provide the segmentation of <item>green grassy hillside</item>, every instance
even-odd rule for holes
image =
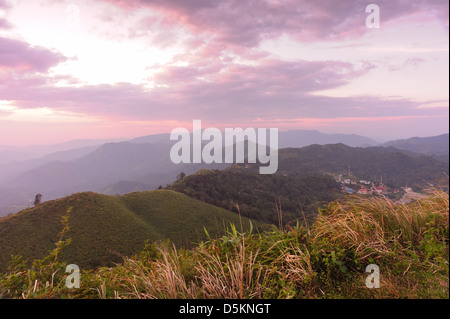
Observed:
[[[30,267],[18,262],[8,271],[0,274],[0,294],[5,298],[106,298],[193,299],[340,299],[344,298],[367,299],[377,298],[388,299],[448,299],[449,295],[449,199],[448,194],[436,189],[426,197],[409,204],[396,204],[386,198],[353,196],[323,207],[314,223],[307,227],[297,226],[280,229],[274,227],[266,231],[241,233],[233,227],[222,237],[205,241],[191,249],[181,249],[167,243],[147,245],[142,251],[113,267],[103,267],[87,272],[82,269],[79,288],[74,289],[65,286],[68,276],[65,272],[66,264],[54,258],[62,251],[58,247],[43,260],[37,261]],[[378,266],[379,272],[378,278],[368,267]],[[155,195],[170,196],[166,191]]]
[[[122,196],[111,196],[88,192],[75,194],[61,199],[50,201],[8,217],[0,219],[0,271],[5,270],[12,255],[21,255],[28,261],[44,258],[54,247],[54,243],[60,239],[59,234],[63,228],[62,217],[67,214],[68,209],[72,207],[69,217],[69,230],[65,236],[72,240],[61,257],[65,261],[76,264],[84,268],[91,268],[102,265],[109,265],[113,262],[120,262],[123,256],[128,256],[137,252],[145,246],[146,239],[152,242],[169,239],[177,245],[189,247],[205,238],[204,226],[212,237],[220,235],[230,223],[240,226],[240,219],[237,214],[191,198],[183,194],[168,190],[132,193]],[[250,226],[249,219],[242,218],[243,227],[247,230]]]

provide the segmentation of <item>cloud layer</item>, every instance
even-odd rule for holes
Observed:
[[[345,1],[323,0],[314,1],[306,0],[273,0],[269,1],[253,0],[244,1],[238,0],[219,1],[201,0],[188,1],[178,0],[101,0],[129,10],[135,10],[146,6],[161,13],[166,27],[177,24],[190,28],[193,32],[208,35],[220,42],[250,47],[256,46],[263,40],[269,38],[275,38],[283,34],[287,34],[300,41],[308,41],[341,40],[360,35],[365,32],[366,7],[369,3],[365,1],[357,0]],[[388,23],[392,20],[408,16],[425,11],[448,24],[448,1],[440,0],[395,1],[385,0],[376,2],[381,9],[383,23]],[[147,20],[152,23],[156,20]]]
[[[381,64],[363,59],[282,59],[262,49],[261,45],[267,41],[286,37],[295,42],[310,47],[323,42],[359,47],[353,42],[367,34],[365,23],[367,1],[303,0],[234,0],[222,1],[200,0],[96,0],[103,11],[95,12],[99,23],[124,21],[115,38],[126,46],[129,41],[139,41],[161,49],[174,48],[178,50],[166,64],[142,65],[149,73],[142,83],[112,83],[96,84],[84,83],[70,74],[54,74],[52,69],[74,58],[54,49],[32,45],[21,39],[0,33],[0,100],[9,101],[21,109],[48,108],[57,111],[112,119],[162,121],[186,121],[200,119],[213,123],[253,123],[260,121],[294,120],[301,123],[301,119],[377,118],[435,116],[442,113],[442,109],[419,108],[419,102],[399,96],[389,98],[367,95],[332,97],[320,92],[347,86],[377,71]],[[411,20],[425,24],[432,22],[448,28],[448,1],[377,1],[380,7],[383,26]],[[429,59],[419,55],[404,58],[404,63],[390,66],[390,71],[400,73],[405,69],[416,70]],[[16,28],[13,23],[0,15],[0,30],[7,31]],[[12,10],[5,0],[0,0],[0,11]],[[106,16],[108,7],[120,12],[120,16]],[[125,55],[116,63],[130,63]],[[0,109],[0,117],[11,112]]]

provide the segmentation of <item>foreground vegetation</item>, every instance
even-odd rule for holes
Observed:
[[[70,228],[70,210],[64,218],[64,228],[54,250],[45,259],[35,261],[30,268],[19,258],[14,259],[8,271],[0,276],[0,292],[4,298],[235,298],[448,298],[449,252],[449,199],[447,193],[436,191],[428,197],[407,205],[395,205],[390,200],[382,198],[365,199],[354,197],[342,202],[334,202],[321,209],[313,225],[282,226],[263,232],[241,231],[239,226],[231,225],[227,234],[219,238],[210,238],[191,250],[176,248],[171,242],[150,243],[139,254],[125,259],[115,267],[99,268],[93,271],[82,271],[80,288],[67,289],[66,282],[65,263],[59,261],[58,256],[71,241],[63,239]],[[368,289],[365,284],[368,275],[365,270],[368,264],[377,264],[380,270],[380,288]]]

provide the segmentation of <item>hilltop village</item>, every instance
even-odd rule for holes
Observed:
[[[368,180],[357,180],[350,178],[342,178],[342,177],[337,180],[340,183],[342,192],[350,194],[355,194],[370,195],[375,194],[380,195],[399,194],[402,190],[405,194],[413,191],[410,187],[406,186],[399,189],[397,188],[392,188],[387,186],[383,183],[382,178],[379,182],[375,182]]]
[[[379,180],[374,182],[374,181],[364,179],[360,179],[353,175],[349,166],[349,170],[345,177],[341,174],[335,176],[336,181],[340,184],[340,188],[342,192],[349,194],[374,195],[384,195],[392,197],[402,196],[403,194],[412,193],[412,188],[408,187],[407,182],[404,187],[398,188],[388,187],[383,181],[383,176],[380,176]]]

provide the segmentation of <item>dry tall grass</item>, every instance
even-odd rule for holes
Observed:
[[[367,297],[392,298],[445,295],[442,288],[448,287],[448,244],[449,202],[447,193],[436,190],[426,198],[407,205],[395,204],[387,198],[374,197],[370,198],[354,197],[342,203],[332,203],[323,209],[310,229],[288,227],[289,231],[277,229],[272,232],[253,234],[239,234],[233,226],[233,231],[223,238],[209,241],[199,247],[188,257],[179,255],[176,248],[160,248],[160,258],[145,264],[138,259],[128,259],[122,267],[126,270],[119,279],[114,279],[121,292],[120,296],[127,298],[184,298],[219,299],[276,298],[289,298],[302,296],[307,298],[328,297]],[[374,260],[381,265],[389,265],[383,268],[382,289],[370,292],[364,284],[365,272],[354,265],[359,265],[363,268]],[[187,280],[180,263],[182,258],[191,258],[193,276]],[[429,260],[427,250],[441,250]],[[429,238],[433,239],[428,248],[424,246]],[[428,291],[423,285],[432,282]],[[442,252],[442,247],[447,247],[446,252]],[[412,277],[408,275],[414,267]],[[431,229],[433,237],[428,238]]]
[[[138,259],[127,259],[122,268],[126,271],[120,281],[120,286],[121,296],[125,298],[146,299],[175,299],[196,298],[198,294],[198,289],[196,285],[192,283],[188,283],[182,273],[177,250],[174,245],[172,249],[164,245],[159,248],[161,258],[150,262],[143,262]]]
[[[263,269],[257,261],[259,251],[247,251],[245,243],[245,237],[243,237],[235,248],[233,253],[226,255],[224,262],[219,254],[212,254],[206,251],[201,251],[201,260],[196,267],[197,277],[201,283],[202,289],[202,297],[210,299],[222,299],[226,298],[237,299],[241,299],[262,298],[263,290],[262,282],[264,281],[267,274],[267,270],[263,271]]]
[[[317,219],[312,228],[313,241],[318,242],[324,238],[328,239],[330,244],[347,249],[353,249],[363,260],[375,256],[384,256],[392,252],[392,244],[396,243],[401,245],[417,243],[426,229],[430,226],[448,228],[449,218],[449,205],[448,194],[435,189],[427,198],[407,205],[400,204],[396,205],[389,199],[385,197],[379,198],[364,198],[356,196],[343,203],[332,203],[327,208]]]
[[[240,299],[274,297],[289,298],[297,296],[312,298],[327,296],[351,296],[409,298],[422,294],[420,281],[427,282],[435,278],[441,287],[449,284],[444,275],[448,272],[448,239],[449,205],[448,194],[435,190],[428,198],[407,205],[397,204],[386,198],[374,197],[370,198],[354,197],[344,202],[331,204],[324,208],[310,229],[303,231],[292,229],[285,231],[279,229],[261,234],[239,234],[234,228],[227,239],[212,240],[196,249],[190,258],[194,258],[193,277],[187,280],[180,265],[180,256],[175,248],[160,248],[161,257],[148,264],[132,259],[125,261],[126,276],[121,280],[121,296],[131,298],[165,298]],[[364,285],[365,272],[352,268],[356,264],[366,265],[375,260],[381,264],[386,263],[393,268],[383,268],[382,289],[370,293]],[[429,229],[437,230],[437,243],[447,245],[446,261],[425,260],[424,254],[416,256]],[[404,276],[413,268],[418,272],[423,271],[423,275],[412,277]],[[326,292],[332,285],[341,285],[338,291]],[[300,240],[299,233],[303,236]]]

